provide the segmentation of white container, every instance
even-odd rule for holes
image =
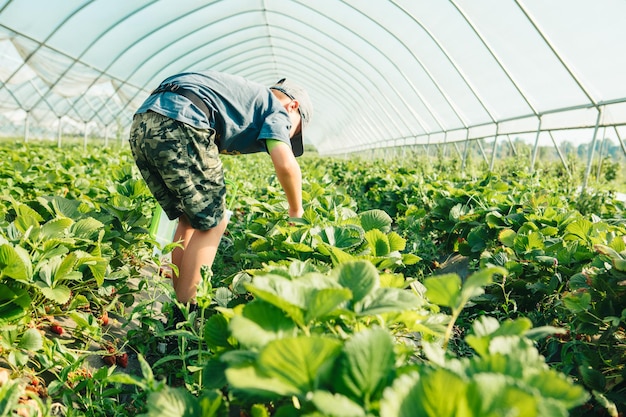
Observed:
[[[178,225],[178,220],[170,220],[157,203],[153,216],[150,228],[150,232],[159,245],[154,247],[154,255],[162,255],[160,248],[172,242]],[[224,215],[227,224],[229,222],[233,212],[225,208]]]

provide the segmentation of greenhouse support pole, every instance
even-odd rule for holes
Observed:
[[[84,125],[83,146],[83,150],[87,151],[87,122],[85,122]]]
[[[594,155],[594,151],[597,138],[597,134],[602,112],[600,108],[598,108],[598,113],[595,126],[591,144],[590,143],[590,148],[588,152],[588,162],[583,182],[581,189],[581,194],[585,192],[587,187],[588,183],[589,176],[592,168],[592,162]]]
[[[619,142],[623,152],[626,157],[626,146],[620,136],[618,131],[617,126],[613,126],[617,138]]]
[[[30,116],[29,118],[30,113],[31,112],[27,111],[25,116],[24,135],[24,141],[25,143],[28,142],[29,138],[29,122]]]
[[[482,145],[482,140],[484,139],[477,139],[476,142],[477,143],[482,156],[486,164],[488,161],[488,159],[484,150],[484,148]]]
[[[534,171],[535,164],[538,151],[538,144],[541,130],[542,120],[540,116],[539,118],[539,122],[536,135],[535,142],[533,149],[531,161],[530,172],[533,173]]]
[[[452,143],[454,147],[457,152],[458,156],[462,158],[463,156],[463,154],[459,148],[457,144],[457,142],[452,142]]]
[[[62,126],[61,122],[62,120],[60,117],[58,120],[57,139],[57,147],[60,148],[61,148],[62,142],[62,138],[61,140],[62,134]]]
[[[551,131],[548,131],[550,137],[562,163],[565,168],[569,178],[573,177],[572,176],[568,165],[562,153],[555,140]]]
[[[605,150],[607,147],[606,131],[606,127],[603,127],[603,132],[602,139],[600,143],[599,148],[598,165],[596,175],[596,180],[597,182],[600,178],[604,155]]]
[[[507,134],[507,139],[512,151],[513,155],[513,156],[517,156],[517,151],[513,142],[509,134]]]
[[[462,157],[462,165],[461,169],[464,170],[465,170],[466,160],[468,155],[469,149],[469,128],[466,133],[466,135],[464,153]]]
[[[104,146],[107,147],[108,147],[108,142],[109,138],[108,134],[109,134],[109,124],[105,125],[105,131]]]
[[[499,124],[496,124],[496,130],[494,138],[494,143],[492,148],[492,152],[490,164],[489,169],[492,172],[495,164],[495,159],[497,151],[497,143],[499,132]]]

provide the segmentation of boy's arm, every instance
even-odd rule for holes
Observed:
[[[289,206],[289,217],[302,217],[304,212],[302,204],[302,179],[300,167],[291,149],[286,143],[275,140],[268,140],[267,145],[278,179],[285,193]]]

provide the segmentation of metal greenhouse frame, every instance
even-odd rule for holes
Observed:
[[[168,0],[83,0],[65,1],[33,0],[4,0],[0,2],[0,132],[2,136],[56,138],[60,145],[63,135],[94,137],[124,141],[133,111],[162,78],[180,71],[209,68],[239,74],[268,85],[284,75],[308,87],[316,108],[310,132],[311,142],[322,155],[342,155],[418,146],[429,148],[452,144],[464,161],[471,142],[477,145],[484,160],[493,168],[496,147],[502,140],[521,137],[533,146],[532,168],[540,145],[553,145],[565,167],[570,170],[559,145],[565,141],[589,144],[586,178],[590,173],[599,139],[616,140],[626,156],[626,85],[623,74],[626,58],[621,48],[626,42],[626,3],[622,0],[589,1],[581,0],[374,0],[222,0],[187,2]]]

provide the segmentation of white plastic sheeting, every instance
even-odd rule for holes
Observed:
[[[528,135],[534,142],[591,141],[599,135],[621,141],[626,123],[626,24],[626,0],[548,0],[238,0],[192,1],[170,0],[0,0],[0,134],[51,136],[71,133],[100,136],[124,135],[136,107],[164,77],[186,70],[213,69],[238,74],[268,85],[285,76],[308,88],[315,108],[308,139],[324,155],[387,147],[456,142],[473,139]]]

